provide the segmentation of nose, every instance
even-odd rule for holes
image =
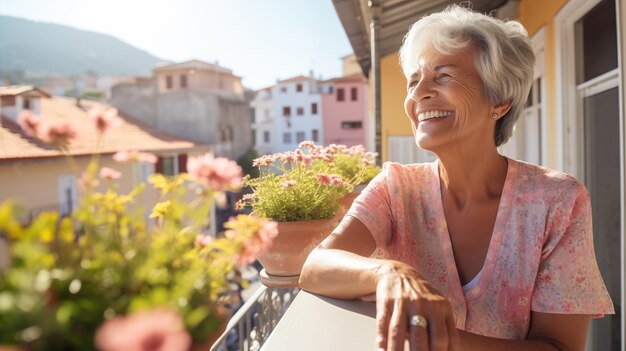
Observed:
[[[411,99],[418,102],[429,99],[434,97],[436,93],[433,87],[433,83],[430,79],[423,78],[417,82],[411,94]]]

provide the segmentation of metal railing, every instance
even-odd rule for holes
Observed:
[[[285,289],[271,288],[261,286],[255,292],[237,312],[233,316],[228,323],[226,329],[213,345],[209,351],[258,351],[266,340],[280,319],[299,291],[298,288]]]

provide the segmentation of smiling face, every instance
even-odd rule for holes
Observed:
[[[486,101],[481,80],[475,66],[475,48],[471,45],[450,55],[445,55],[432,49],[425,52],[420,59],[416,71],[412,73],[407,82],[407,96],[405,100],[405,110],[411,121],[417,144],[422,148],[437,153],[442,152],[449,148],[478,147],[482,145],[494,145],[494,136],[495,120],[490,116],[496,109]]]

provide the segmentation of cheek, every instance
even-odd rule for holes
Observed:
[[[404,106],[406,115],[411,118],[413,114],[413,112],[412,112],[414,104],[412,100],[409,96],[407,96],[404,101]]]

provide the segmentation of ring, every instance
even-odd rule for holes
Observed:
[[[427,325],[428,323],[425,317],[415,314],[417,315],[412,315],[409,319],[409,325],[415,327],[420,327],[427,328]]]

